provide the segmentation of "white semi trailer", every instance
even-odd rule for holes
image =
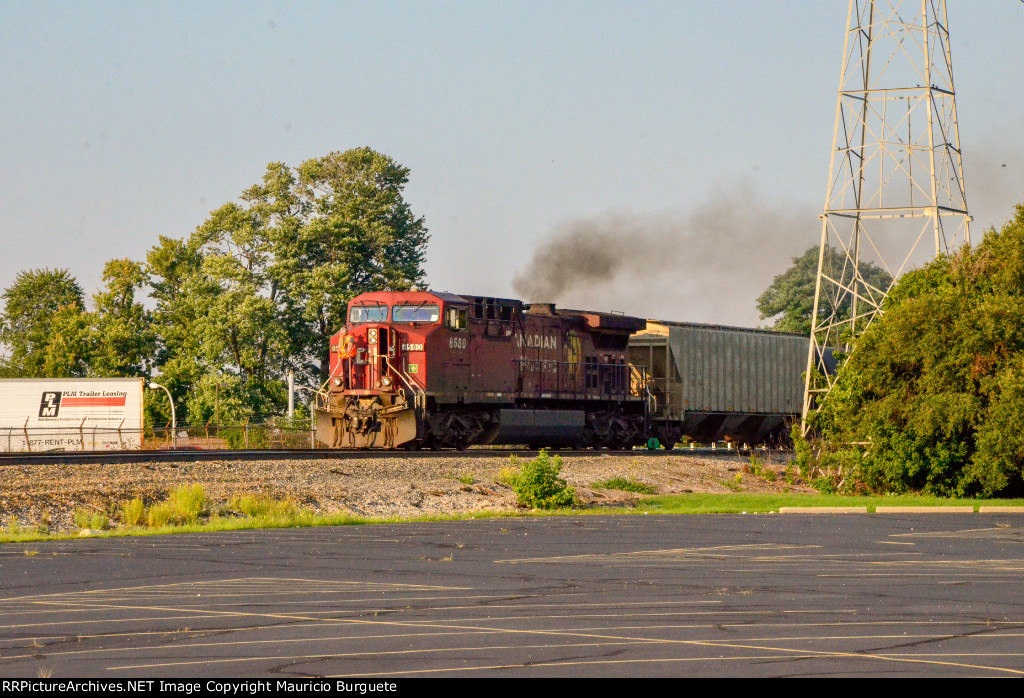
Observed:
[[[143,400],[144,378],[56,378],[52,379],[0,379],[0,451],[15,452],[125,450],[142,448],[143,435]]]

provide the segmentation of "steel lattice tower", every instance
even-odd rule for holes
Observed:
[[[896,278],[911,265],[929,258],[930,244],[936,257],[971,241],[962,169],[945,0],[850,0],[836,115],[830,173],[825,202],[803,410],[804,425],[817,397],[828,393],[834,380],[825,367],[826,348],[848,349],[850,338],[864,331],[880,308],[888,289],[874,286],[862,276],[861,262],[873,262]]]

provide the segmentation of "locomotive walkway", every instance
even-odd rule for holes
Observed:
[[[203,676],[299,677],[304,676],[1011,676],[1024,674],[1024,614],[1019,580],[1024,569],[1024,515],[923,513],[877,517],[857,515],[574,517],[469,521],[12,544],[0,547],[4,589],[0,604],[0,676],[186,677]]]

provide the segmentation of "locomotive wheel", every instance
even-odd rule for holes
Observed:
[[[623,445],[625,438],[625,431],[618,423],[613,422],[609,429],[607,443],[609,450],[624,450]]]

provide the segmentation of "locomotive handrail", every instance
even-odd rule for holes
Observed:
[[[630,381],[629,364],[605,364],[597,362],[571,362],[534,358],[514,358],[520,378],[526,375],[536,375],[536,389],[541,392],[549,391],[582,395],[592,395],[606,396],[610,399],[623,396],[643,397],[633,393]],[[537,366],[536,370],[524,370],[524,367]],[[549,384],[553,374],[554,386]],[[563,367],[568,367],[569,371],[562,371]],[[593,378],[593,384],[589,384],[589,378]],[[614,380],[610,383],[606,382],[609,378]]]
[[[343,359],[338,361],[336,366],[329,373],[324,383],[315,392],[316,397],[320,398],[321,402],[319,406],[326,409],[326,408],[329,403],[329,389],[331,382],[338,372],[343,368],[345,362],[351,359]]]
[[[657,398],[650,389],[649,381],[646,373],[646,369],[639,368],[630,363],[631,374],[635,377],[636,384],[642,387],[647,399],[649,414],[657,414]]]
[[[385,355],[380,358],[383,358],[385,366],[396,374],[409,389],[417,396],[424,394],[425,391],[409,376],[399,367],[394,366],[390,361],[389,357]]]

